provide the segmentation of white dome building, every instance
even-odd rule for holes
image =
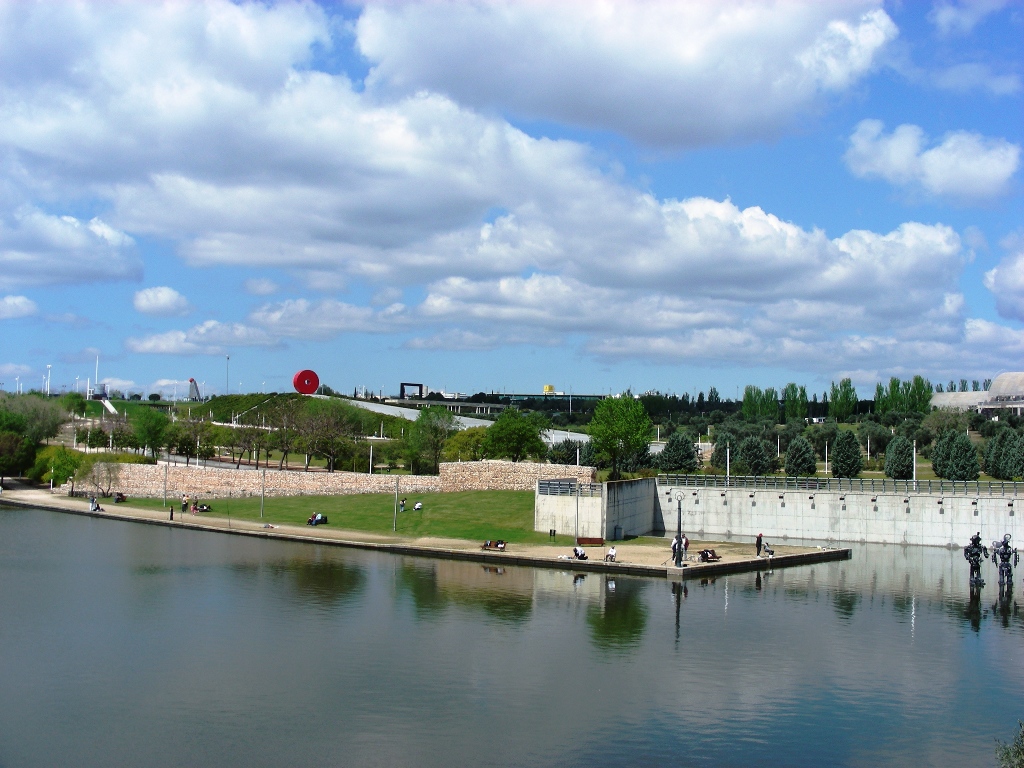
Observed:
[[[1024,372],[1008,372],[998,374],[987,391],[955,392],[933,393],[930,404],[934,408],[951,408],[959,410],[974,410],[996,416],[1001,412],[1009,410],[1019,416],[1024,414]]]

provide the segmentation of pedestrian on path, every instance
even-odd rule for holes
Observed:
[[[182,493],[181,498],[181,512],[183,516],[188,510],[188,497],[186,493]]]
[[[756,550],[756,556],[759,557],[761,556],[762,547],[763,543],[763,534],[759,533],[756,538],[755,544]]]
[[[689,544],[689,540],[685,533],[684,533],[682,537],[683,557],[683,561],[687,560],[687,552]]]

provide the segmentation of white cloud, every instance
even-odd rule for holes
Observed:
[[[124,344],[128,350],[136,353],[186,355],[198,354],[219,355],[234,347],[265,346],[274,346],[277,342],[261,329],[252,328],[239,323],[225,323],[209,320],[186,331],[174,330],[139,338],[127,338]]]
[[[38,308],[35,302],[24,296],[12,295],[0,297],[0,320],[12,319],[25,317],[33,315],[38,312]]]
[[[386,332],[394,330],[394,321],[405,309],[400,305],[394,305],[378,313],[369,308],[356,306],[332,300],[313,303],[303,299],[264,305],[250,314],[249,321],[277,337],[307,338],[324,339],[346,332]]]
[[[926,138],[924,132],[918,125],[902,124],[886,136],[882,122],[877,120],[862,120],[850,137],[850,145],[844,157],[847,166],[854,175],[861,178],[879,177],[897,186],[921,188],[928,194],[968,201],[978,201],[1004,194],[1008,189],[1011,178],[1018,169],[1021,147],[1000,138],[988,138],[976,133],[961,131],[947,133],[941,143],[925,150]]]
[[[769,4],[736,0],[711,3],[647,2],[515,2],[499,0],[487,3],[368,4],[356,24],[357,46],[374,64],[370,87],[412,92],[424,88],[451,95],[462,103],[614,131],[657,145],[695,146],[737,138],[760,138],[776,134],[813,106],[823,94],[846,90],[872,68],[879,53],[899,30],[874,0]]]
[[[105,386],[112,390],[116,389],[120,390],[124,390],[135,387],[135,382],[132,380],[118,378],[108,377],[100,380],[100,384]]]
[[[994,95],[1001,96],[1016,94],[1021,91],[1021,78],[1015,74],[995,74],[987,65],[976,63],[966,63],[949,67],[934,74],[934,83],[940,88],[956,92],[964,93],[976,90],[984,90]]]
[[[31,367],[21,364],[5,363],[0,365],[0,376],[12,378],[16,376],[24,376],[28,374],[32,371]],[[11,391],[13,391],[13,386],[11,386]],[[13,385],[13,381],[9,383]]]
[[[140,313],[157,316],[178,316],[187,314],[191,309],[188,300],[174,289],[166,286],[161,286],[143,289],[135,293],[133,303],[134,309]]]
[[[58,216],[45,213],[31,206],[23,205],[6,214],[0,207],[0,289],[20,286],[68,283],[72,284],[104,280],[132,279],[140,276],[140,264],[133,252],[133,241],[124,233],[114,229],[98,218],[85,222],[70,216]]]
[[[984,284],[996,297],[997,309],[1002,316],[1024,321],[1024,248],[1004,258],[995,268],[986,272],[984,276]]]
[[[977,25],[989,15],[1002,9],[1008,4],[1009,0],[940,0],[934,4],[928,16],[929,20],[934,24],[940,36],[948,36],[969,34]]]
[[[407,349],[422,350],[488,351],[496,348],[504,343],[497,335],[485,335],[473,332],[456,329],[451,329],[429,337],[416,337],[407,341],[404,345]]]
[[[247,293],[258,296],[266,296],[275,293],[279,290],[279,286],[272,280],[265,278],[254,278],[245,280],[243,286]]]

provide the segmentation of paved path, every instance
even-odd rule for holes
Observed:
[[[650,576],[695,578],[725,573],[776,568],[849,558],[851,550],[773,545],[776,555],[771,561],[755,558],[752,544],[690,540],[690,559],[681,570],[670,566],[668,540],[647,538],[615,543],[618,561],[608,564],[602,560],[609,547],[588,547],[589,561],[569,560],[570,547],[552,545],[510,544],[505,552],[481,551],[480,542],[436,537],[412,537],[344,530],[328,526],[268,525],[253,521],[203,515],[181,514],[178,507],[171,522],[167,511],[103,502],[103,511],[90,514],[86,499],[55,494],[45,489],[21,488],[2,492],[0,503],[129,521],[268,538],[303,541],[420,556],[578,570],[601,571]],[[706,546],[722,556],[721,562],[703,564],[694,561],[695,553]]]

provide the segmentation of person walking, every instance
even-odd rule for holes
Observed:
[[[760,559],[762,549],[763,541],[763,534],[759,533],[756,538],[755,544],[756,550],[756,556]]]
[[[683,555],[683,560],[686,561],[688,557],[687,552],[690,541],[684,532],[682,539]]]
[[[182,515],[186,514],[188,510],[188,496],[186,493],[182,493],[181,498],[181,511]]]

